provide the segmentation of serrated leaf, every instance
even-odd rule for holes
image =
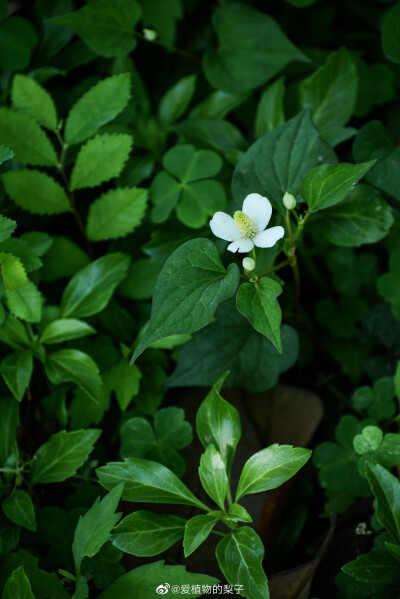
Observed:
[[[13,150],[2,145],[0,145],[0,165],[4,163],[6,161],[14,157],[15,154]]]
[[[130,73],[122,73],[108,78],[101,81],[89,89],[72,107],[68,115],[65,126],[65,142],[70,145],[79,143],[89,138],[103,125],[114,119],[126,106],[130,97]]]
[[[132,357],[132,362],[153,342],[161,338],[176,334],[181,334],[200,329],[210,321],[218,304],[230,298],[236,291],[239,279],[239,271],[236,264],[231,264],[226,271],[221,262],[214,244],[206,239],[194,239],[183,244],[169,257],[159,275],[154,292],[150,323]]]
[[[96,332],[94,328],[85,322],[79,320],[66,318],[68,319],[58,319],[53,321],[44,328],[40,336],[40,343],[47,344],[56,344],[82,337],[92,334]]]
[[[20,207],[34,214],[58,214],[64,212],[71,211],[70,203],[67,195],[62,186],[47,174],[38,170],[25,169],[14,171],[10,171],[2,175],[2,179],[7,193],[14,202]]]
[[[6,297],[7,305],[11,313],[15,316],[30,323],[35,323],[41,321],[42,310],[44,298],[36,286],[32,281],[28,281],[24,286],[14,290],[6,290]]]
[[[353,577],[358,581],[370,583],[383,583],[394,588],[400,584],[399,560],[392,556],[386,547],[379,547],[373,549],[367,554],[360,555],[354,560],[346,564],[342,567],[342,571]]]
[[[185,519],[178,516],[166,514],[158,514],[143,510],[139,510],[124,518],[117,527],[113,530],[112,540],[113,544],[119,549],[129,554],[141,557],[154,556],[163,552],[174,544],[183,537],[185,528]]]
[[[119,175],[129,155],[132,145],[132,139],[130,135],[122,134],[106,134],[98,135],[87,142],[81,147],[71,174],[71,190],[97,186],[104,182]]]
[[[305,175],[317,165],[325,163],[336,163],[337,159],[335,153],[320,137],[311,121],[310,112],[306,110],[300,113],[282,125],[263,136],[251,146],[241,158],[235,169],[232,182],[232,191],[236,204],[242,206],[243,199],[250,193],[259,193],[268,198],[276,209],[283,210],[282,200],[285,193],[289,192],[295,196],[299,195],[301,182]]]
[[[0,244],[0,250],[10,253],[14,255],[20,259],[23,265],[27,272],[36,270],[42,266],[42,262],[38,256],[33,250],[30,245],[21,239],[12,238],[5,241]]]
[[[50,354],[46,357],[45,368],[46,375],[53,384],[58,385],[65,382],[73,382],[93,401],[98,402],[100,398],[102,382],[97,365],[89,355],[76,349],[64,349]]]
[[[17,489],[12,496],[8,497],[2,501],[2,509],[4,513],[12,522],[29,530],[36,531],[36,520],[33,503],[31,498],[26,492],[21,489]]]
[[[186,522],[183,542],[184,554],[185,558],[192,554],[207,538],[220,518],[209,515],[199,515],[191,518]]]
[[[258,452],[248,459],[243,468],[239,481],[235,501],[237,501],[245,495],[269,490],[279,486],[295,475],[311,456],[311,450],[302,448],[295,448],[290,445],[282,445],[274,444],[269,447]]]
[[[33,368],[32,352],[28,350],[22,350],[9,355],[4,358],[1,363],[0,370],[4,381],[17,401],[22,401],[25,391],[29,384],[31,379]]]
[[[32,117],[16,111],[11,108],[0,107],[0,126],[2,143],[12,149],[15,153],[15,159],[23,164],[27,164],[45,166],[57,166],[59,162],[52,145],[44,132]]]
[[[264,548],[261,540],[254,530],[247,526],[239,528],[225,536],[218,544],[216,550],[216,555],[220,568],[226,579],[233,586],[240,585],[242,595],[249,599],[269,599],[269,592],[267,579],[264,571],[262,565],[264,554]]]
[[[61,482],[74,475],[76,472],[84,463],[93,449],[94,445],[100,436],[102,431],[94,429],[69,432],[63,431],[52,435],[49,441],[40,447],[36,453],[37,457],[33,463],[32,470],[32,484],[50,483]]]
[[[126,501],[191,505],[205,510],[204,504],[196,498],[186,486],[179,479],[176,475],[163,465],[153,461],[139,458],[128,458],[121,462],[111,462],[101,467],[96,470],[101,485],[109,491],[121,482],[125,482],[123,497]]]
[[[98,553],[104,544],[110,537],[110,533],[120,518],[121,513],[115,513],[123,490],[123,484],[119,484],[102,499],[98,497],[92,506],[84,515],[80,517],[75,530],[74,539],[72,545],[76,573],[79,574],[82,561],[85,556],[92,557]]]
[[[160,102],[158,108],[158,116],[162,125],[167,128],[168,127],[181,117],[188,107],[194,94],[196,82],[196,75],[190,75],[181,79],[165,93]]]
[[[276,298],[282,293],[282,288],[276,281],[270,278],[264,277],[253,283],[245,283],[239,287],[236,299],[237,307],[240,313],[246,317],[255,329],[270,339],[278,351],[282,353],[282,345],[280,331],[282,312]]]
[[[0,258],[1,272],[4,288],[10,290],[17,289],[28,283],[28,278],[25,270],[19,258],[11,254],[7,254],[3,252],[0,252]]]
[[[357,183],[375,163],[375,161],[355,165],[342,163],[333,165],[322,165],[315,168],[306,175],[301,185],[301,193],[308,206],[310,214],[311,213],[334,206],[344,200],[347,195],[354,190]]]
[[[38,83],[33,78],[20,74],[16,74],[13,79],[11,91],[11,96],[13,107],[35,119],[41,125],[54,131],[57,127],[57,113],[53,100],[48,92]]]
[[[121,410],[123,412],[127,409],[133,398],[139,391],[140,380],[142,375],[138,367],[135,365],[129,366],[127,359],[122,359],[115,363],[105,375],[105,380],[108,388],[115,391],[116,397]]]
[[[8,579],[6,580],[5,585],[3,590],[2,599],[35,599],[31,587],[29,580],[24,571],[24,568],[21,566],[14,570]]]
[[[126,275],[129,264],[129,256],[118,252],[108,254],[94,261],[84,268],[76,273],[69,282],[63,293],[61,301],[61,318],[83,318],[94,315],[104,309],[108,303],[117,285],[123,280]]]
[[[107,0],[98,0],[94,3],[91,3],[72,13],[50,19],[50,23],[66,26],[74,30],[94,52],[102,56],[111,57],[129,54],[137,44],[133,36],[133,30],[140,17],[141,11],[140,5],[133,0],[115,0],[111,3]]]
[[[226,509],[224,505],[228,487],[228,479],[225,465],[220,453],[213,445],[209,445],[200,458],[199,475],[200,480],[204,489],[211,499],[223,510]]]
[[[89,211],[87,226],[88,237],[93,241],[98,241],[112,239],[122,237],[132,232],[141,222],[145,213],[148,194],[147,189],[131,188],[120,188],[111,190],[101,196],[91,204]]]

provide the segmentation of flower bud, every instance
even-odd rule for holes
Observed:
[[[296,201],[295,197],[291,194],[287,192],[286,192],[283,198],[283,203],[286,209],[287,208],[289,210],[293,210],[296,206]]]
[[[249,258],[251,257],[247,257],[243,259],[242,263],[244,270],[251,272],[255,269],[256,264],[254,260],[255,259]]]
[[[146,40],[150,41],[154,41],[157,37],[157,33],[156,31],[152,29],[144,28],[143,30],[143,34]]]

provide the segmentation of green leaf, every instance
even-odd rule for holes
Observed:
[[[368,554],[363,554],[359,556],[354,560],[346,564],[342,567],[342,571],[353,577],[358,581],[372,583],[384,583],[388,585],[400,584],[399,560],[393,557],[386,547],[373,548]]]
[[[202,455],[200,459],[199,476],[203,487],[206,492],[223,511],[225,508],[224,504],[228,488],[228,479],[225,465],[220,453],[213,445],[209,445],[206,450]]]
[[[154,418],[154,430],[159,443],[162,444],[168,445],[178,450],[184,448],[192,442],[193,438],[191,424],[184,420],[185,416],[184,410],[180,408],[171,406],[158,410],[157,411]]]
[[[353,440],[354,448],[357,454],[361,455],[376,450],[381,446],[383,438],[383,433],[381,429],[377,426],[369,425],[364,428],[360,434],[355,436]]]
[[[235,202],[241,206],[244,199],[249,193],[259,193],[269,199],[275,208],[279,210],[283,209],[282,198],[287,191],[295,196],[299,195],[301,182],[305,175],[316,166],[322,163],[336,163],[337,159],[332,149],[321,139],[312,123],[309,111],[303,111],[287,122],[263,136],[251,146],[241,158],[235,169],[232,184],[232,190]]]
[[[225,464],[229,476],[232,467],[235,451],[241,436],[241,426],[239,412],[220,395],[220,390],[225,379],[228,373],[225,373],[214,385],[198,409],[196,417],[196,428],[198,437],[200,441],[206,449],[212,444],[219,451]]]
[[[1,363],[0,369],[3,379],[13,395],[18,401],[22,401],[26,389],[30,382],[33,370],[33,364],[32,353],[28,350],[23,350],[9,355],[4,358]]]
[[[6,240],[11,236],[15,229],[17,225],[17,224],[14,220],[10,219],[9,218],[2,215],[0,215],[0,242],[2,242]]]
[[[11,92],[11,96],[13,107],[35,119],[41,125],[54,131],[57,127],[57,113],[53,100],[48,92],[38,83],[33,78],[20,74],[16,74],[13,79]]]
[[[138,502],[161,503],[191,505],[205,510],[204,504],[198,500],[177,476],[164,466],[156,462],[139,458],[129,458],[122,462],[111,462],[95,470],[102,485],[109,491],[121,482],[125,483],[123,495],[123,500]]]
[[[218,544],[216,550],[216,555],[220,568],[226,579],[233,586],[240,586],[241,591],[240,593],[248,599],[270,598],[267,579],[262,567],[262,563],[264,555],[264,548],[261,540],[254,530],[247,526],[239,528],[225,536]]]
[[[112,239],[122,237],[132,232],[141,222],[145,213],[148,194],[147,189],[134,188],[119,188],[110,190],[102,195],[90,205],[87,226],[88,237],[93,241],[98,241]]]
[[[338,205],[332,208],[326,213],[317,213],[313,219],[317,217],[321,219],[321,225],[324,229],[324,234],[330,242],[340,246],[351,247],[358,247],[363,244],[374,243],[384,238],[393,224],[392,208],[382,197],[379,191],[366,184],[362,183]]]
[[[130,77],[129,73],[122,73],[111,77],[107,78],[99,82],[88,90],[72,107],[68,115],[65,126],[65,142],[70,145],[79,143],[89,138],[103,125],[114,119],[126,106],[130,98]]]
[[[251,522],[253,521],[250,515],[244,507],[237,503],[233,503],[229,508],[228,514],[227,516],[230,521],[239,522]]]
[[[40,343],[49,344],[56,344],[82,337],[92,334],[96,332],[94,328],[86,323],[86,322],[75,319],[70,319],[59,319],[55,320],[46,326],[43,330],[40,337]]]
[[[134,396],[138,395],[140,380],[142,377],[140,370],[136,365],[129,366],[127,359],[122,359],[112,366],[105,376],[105,380],[108,387],[115,392],[118,403],[122,412],[126,411]]]
[[[26,19],[19,17],[12,17],[7,19],[0,24],[0,65],[1,69],[14,71],[26,69],[30,61],[32,52],[38,41],[38,37],[32,24]]]
[[[129,263],[129,257],[121,253],[110,253],[94,261],[74,275],[65,289],[61,301],[61,318],[84,318],[96,314],[105,308],[118,284],[125,278]]]
[[[240,150],[247,147],[247,143],[243,135],[238,128],[226,120],[215,118],[192,118],[185,120],[173,127],[181,134],[185,140],[200,147],[210,148],[215,151],[222,152],[231,163],[236,164],[241,153]]]
[[[400,481],[379,464],[374,464],[367,462],[365,466],[366,475],[376,499],[376,515],[380,522],[395,539],[400,544]]]
[[[30,346],[31,341],[24,325],[18,320],[11,315],[7,315],[0,328],[0,340],[15,349],[25,349]]]
[[[45,173],[37,170],[22,169],[20,170],[7,172],[2,175],[2,179],[7,193],[14,202],[20,207],[34,214],[58,214],[64,212],[71,211],[70,203],[67,195],[64,189],[51,177]]]
[[[17,403],[9,397],[0,399],[0,467],[4,466],[7,459],[11,453],[16,453],[16,449],[15,445],[16,441],[16,430],[19,424],[19,408]]]
[[[311,450],[303,448],[294,448],[290,445],[282,445],[274,444],[258,452],[248,459],[243,468],[239,481],[235,501],[248,494],[261,492],[275,488],[281,485],[298,472],[311,457]]]
[[[204,330],[195,334],[189,342],[185,344],[185,349],[180,354],[177,367],[166,383],[168,387],[192,386],[212,386],[214,380],[229,368],[230,374],[227,380],[227,386],[238,386],[254,393],[264,392],[277,384],[280,373],[286,371],[296,362],[298,354],[298,340],[296,331],[287,325],[281,326],[282,354],[279,353],[265,336],[259,334],[235,308],[232,301],[223,305],[218,309],[216,321]]]
[[[137,597],[141,599],[154,599],[156,596],[156,589],[159,588],[158,594],[165,594],[173,586],[180,588],[184,586],[187,590],[186,596],[192,599],[203,595],[202,587],[211,587],[218,582],[216,579],[204,574],[194,574],[187,572],[185,566],[169,565],[164,565],[164,561],[159,561],[136,568],[125,574],[112,583],[108,588],[99,595],[98,599],[128,599],[132,597]]]
[[[273,130],[284,123],[285,121],[283,102],[285,91],[285,82],[283,76],[269,86],[264,91],[258,104],[257,109],[255,123],[255,130],[257,138]]]
[[[113,544],[119,549],[129,554],[141,557],[153,556],[161,553],[173,545],[183,537],[185,528],[185,519],[177,516],[166,514],[158,514],[143,510],[139,510],[125,517],[122,521],[113,531],[112,540]]]
[[[301,185],[301,193],[308,206],[310,214],[311,213],[334,206],[345,199],[348,194],[355,189],[357,183],[375,163],[374,160],[366,163],[357,165],[343,163],[332,165],[322,165],[315,168],[305,176]]]
[[[15,153],[15,160],[25,164],[45,166],[57,166],[59,162],[52,145],[44,132],[33,118],[10,108],[0,107],[0,127],[2,134],[1,140],[4,145],[12,149]]]
[[[185,558],[192,554],[207,538],[220,518],[209,515],[199,515],[191,518],[186,522],[183,542],[184,554]]]
[[[212,22],[218,36],[219,46],[217,50],[207,50],[204,57],[204,65],[206,77],[214,87],[231,92],[243,92],[256,88],[273,77],[292,61],[310,62],[308,58],[289,41],[276,22],[269,16],[241,3],[234,3],[217,8],[213,14]]]
[[[98,135],[88,141],[85,145],[81,147],[71,174],[71,190],[97,186],[104,182],[119,175],[129,155],[132,145],[132,139],[130,135],[122,134],[106,134]]]
[[[43,266],[41,272],[42,281],[52,281],[63,278],[72,276],[79,270],[86,266],[90,261],[88,256],[81,248],[66,237],[60,236],[52,236],[52,243],[50,248],[46,253],[43,260]]]
[[[390,11],[386,17],[383,25],[382,34],[382,43],[384,52],[388,59],[395,63],[400,63],[400,32],[399,34],[400,26],[400,5],[398,2]]]
[[[391,305],[393,313],[396,318],[400,318],[400,248],[397,248],[391,253],[389,261],[389,267],[390,271],[388,273],[384,273],[378,280],[377,288],[381,296]]]
[[[107,0],[97,0],[75,12],[47,20],[53,24],[62,25],[73,29],[94,52],[102,56],[111,57],[129,54],[137,44],[133,36],[133,30],[140,17],[141,9],[137,2],[133,0],[115,0],[111,3]]]
[[[196,75],[190,75],[181,79],[165,93],[160,102],[158,108],[158,116],[163,127],[167,128],[180,118],[187,109],[194,94],[196,82]]]
[[[3,590],[2,599],[36,599],[32,592],[31,586],[29,580],[24,571],[24,568],[21,566],[14,570],[6,582]]]
[[[2,145],[0,145],[0,165],[4,163],[6,161],[14,157],[15,154],[13,150]]]
[[[11,254],[0,252],[1,276],[3,281],[4,289],[13,290],[22,287],[28,283],[28,278],[24,267],[19,258]]]
[[[45,364],[45,369],[46,375],[53,384],[58,385],[65,382],[73,382],[93,401],[98,402],[101,394],[102,381],[96,364],[89,355],[78,350],[74,349],[63,349],[47,356]]]
[[[84,515],[80,517],[76,528],[72,545],[76,573],[79,574],[82,561],[85,556],[92,557],[98,553],[104,544],[110,537],[110,533],[120,518],[121,514],[115,512],[122,494],[123,488],[123,484],[119,484],[102,499],[98,497],[92,506]]]
[[[89,429],[70,432],[62,431],[52,435],[49,441],[40,447],[36,453],[37,457],[33,463],[32,472],[32,484],[36,484],[62,482],[76,473],[77,469],[81,467],[87,459],[92,450],[94,445],[100,436],[102,431],[97,429]]]
[[[6,295],[7,305],[11,313],[22,320],[31,323],[35,323],[41,321],[42,310],[44,298],[33,282],[29,281],[27,284],[14,290],[6,290]]]
[[[280,329],[282,314],[279,304],[276,299],[282,292],[281,285],[271,278],[263,277],[255,283],[245,283],[241,285],[238,291],[236,301],[239,312],[245,316],[256,330],[270,339],[278,351],[282,353],[282,344],[281,340]]]
[[[24,267],[27,271],[31,271],[36,270],[42,266],[42,262],[35,251],[31,247],[30,245],[21,239],[14,238],[3,242],[0,247],[3,251],[11,253],[20,259]]]
[[[189,115],[191,119],[201,117],[220,119],[222,119],[231,111],[242,104],[249,97],[249,93],[246,92],[242,93],[234,93],[218,90],[211,93],[207,98],[192,109]]]
[[[161,338],[176,334],[186,333],[204,327],[212,318],[218,304],[230,298],[236,291],[239,280],[239,270],[236,264],[230,264],[227,272],[220,260],[216,249],[213,243],[206,239],[194,239],[183,244],[167,259],[157,281],[153,297],[152,310],[150,323],[132,357],[133,362],[153,342]]]
[[[323,139],[334,145],[339,142],[344,126],[353,114],[357,97],[358,83],[357,67],[349,51],[342,48],[330,54],[325,64],[317,69],[314,73],[300,83],[299,88],[300,107],[312,109],[312,119]]]
[[[13,494],[13,495],[7,498],[2,501],[2,509],[4,513],[12,522],[29,530],[36,531],[36,521],[33,503],[31,497],[24,491],[18,488]]]

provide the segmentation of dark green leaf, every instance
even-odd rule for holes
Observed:
[[[46,344],[57,344],[66,341],[86,336],[95,333],[95,329],[86,323],[86,322],[75,319],[57,319],[46,326],[42,332],[40,338],[40,342]]]
[[[365,466],[366,475],[376,499],[377,504],[376,509],[376,516],[384,527],[391,533],[398,543],[400,543],[400,481],[379,464],[374,464],[367,462]]]
[[[400,2],[394,6],[385,19],[382,32],[382,39],[383,49],[387,57],[393,62],[400,63]]]
[[[191,518],[186,522],[183,542],[184,554],[186,558],[193,553],[207,538],[218,521],[219,517],[214,517],[210,515],[199,515]]]
[[[38,38],[34,28],[30,22],[23,18],[19,17],[12,17],[7,19],[0,24],[0,68],[13,71],[26,69],[30,61],[32,52],[37,44]]]
[[[93,241],[98,241],[112,239],[122,237],[132,232],[141,222],[145,213],[148,194],[147,190],[133,187],[134,188],[119,188],[110,190],[99,197],[90,206],[87,224],[87,233],[89,238]]]
[[[39,124],[52,130],[57,129],[57,113],[53,100],[46,90],[39,85],[33,78],[20,74],[16,74],[13,79],[11,93],[12,105],[18,110],[34,118]]]
[[[11,453],[15,453],[16,431],[19,424],[19,408],[17,403],[12,398],[9,397],[5,398],[0,398],[0,467],[3,467],[8,457]]]
[[[2,599],[36,599],[32,592],[31,586],[29,580],[24,571],[24,568],[21,566],[14,570],[11,575],[7,580],[5,584],[2,596]]]
[[[46,375],[53,384],[58,385],[65,382],[73,382],[93,401],[98,402],[100,398],[102,382],[97,365],[89,355],[76,349],[63,349],[47,356],[45,366]]]
[[[267,88],[263,93],[257,107],[255,126],[255,130],[257,138],[273,130],[284,123],[285,121],[283,102],[285,91],[285,82],[283,76],[267,87]]]
[[[36,531],[36,520],[35,513],[31,497],[24,491],[20,489],[17,489],[12,496],[8,497],[2,501],[2,509],[5,515],[13,522],[18,525],[26,528],[32,531]]]
[[[64,189],[51,177],[45,173],[37,170],[23,169],[19,170],[6,172],[1,176],[7,193],[14,202],[20,207],[34,214],[56,214],[71,211],[70,203],[67,195]]]
[[[190,103],[195,90],[196,80],[196,75],[190,75],[181,79],[165,93],[160,102],[158,109],[158,116],[162,125],[167,128],[182,116],[187,109]]]
[[[359,581],[371,583],[384,583],[391,585],[400,583],[400,571],[398,559],[395,559],[385,547],[373,549],[370,553],[360,555],[354,560],[346,564],[342,567],[342,571]]]
[[[31,351],[26,350],[15,352],[7,356],[2,360],[0,368],[1,373],[6,384],[15,398],[19,401],[22,401],[26,389],[30,382],[33,370],[33,361]]]

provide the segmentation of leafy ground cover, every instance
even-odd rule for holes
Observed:
[[[400,381],[400,115],[398,105],[400,49],[400,4],[387,0],[294,0],[202,2],[198,0],[38,0],[29,3],[0,1],[0,353],[0,589],[3,599],[148,599],[162,595],[238,595],[251,599],[394,598],[400,594],[399,421]]]

